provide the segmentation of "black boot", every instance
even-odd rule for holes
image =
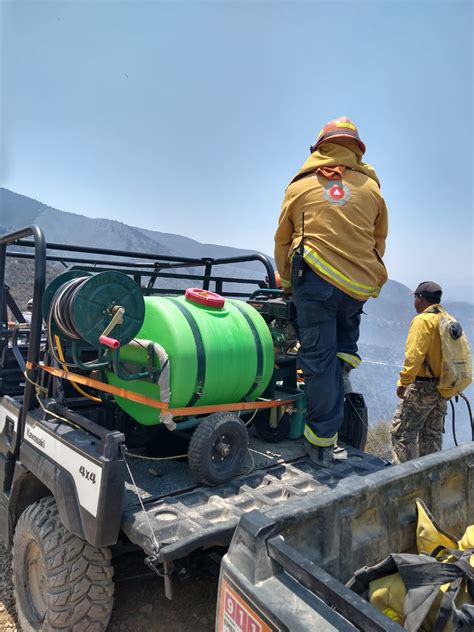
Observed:
[[[307,441],[304,441],[304,448],[310,458],[311,461],[319,466],[329,468],[333,464],[334,447],[333,445],[324,447],[320,446],[316,446],[312,444]]]

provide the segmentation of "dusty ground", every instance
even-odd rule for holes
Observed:
[[[174,583],[174,601],[167,600],[164,594],[162,579],[152,577],[143,577],[141,578],[120,580],[116,586],[114,607],[111,621],[108,628],[109,632],[190,632],[211,632],[214,628],[215,607],[217,594],[217,579],[199,577],[187,578]],[[10,562],[8,553],[0,546],[0,632],[15,632],[20,631],[15,622],[15,616],[11,594]],[[132,565],[136,572],[146,572],[146,568],[141,565],[141,561],[137,558]],[[124,568],[120,563],[117,574]]]

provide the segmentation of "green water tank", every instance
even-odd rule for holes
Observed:
[[[145,297],[145,320],[137,336],[138,343],[127,345],[121,349],[120,358],[126,367],[130,364],[130,373],[136,373],[138,368],[147,366],[147,349],[140,341],[152,341],[164,348],[169,359],[170,375],[170,407],[194,406],[253,401],[261,395],[269,383],[274,367],[274,352],[271,334],[264,320],[254,308],[241,301],[219,297],[220,301],[205,300],[203,304],[194,301],[193,290],[187,290],[191,297]],[[144,425],[154,425],[160,423],[160,410],[116,396],[117,404],[135,420]],[[160,386],[150,380],[135,380],[129,381],[118,378],[114,373],[108,373],[108,380],[112,385],[122,387],[157,400],[161,399]],[[153,365],[160,367],[160,362],[156,357]]]

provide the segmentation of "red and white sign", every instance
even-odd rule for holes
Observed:
[[[343,188],[337,185],[333,185],[329,190],[329,194],[332,198],[337,200],[341,199],[344,195],[344,191]]]
[[[224,576],[221,580],[219,599],[219,606],[217,620],[216,632],[278,632],[279,629],[272,625],[269,621],[265,621],[263,613],[257,613],[255,607],[249,605],[247,601],[242,598],[230,584]]]

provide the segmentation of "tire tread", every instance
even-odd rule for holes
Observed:
[[[235,422],[240,419],[234,414],[226,412],[215,413],[200,422],[193,434],[189,445],[188,458],[188,464],[192,474],[196,480],[206,485],[216,485],[216,481],[211,478],[208,465],[203,457],[203,455],[211,442],[213,435],[218,427],[230,421]],[[243,422],[242,427],[245,431],[245,435],[242,432],[242,441],[245,436],[245,442],[244,449],[247,450],[248,446],[248,435]]]
[[[54,498],[47,497],[29,506],[20,517],[15,531],[12,563],[14,587],[18,616],[24,632],[34,629],[29,624],[19,597],[18,583],[23,574],[23,558],[17,559],[25,539],[35,541],[43,554],[47,588],[45,597],[47,602],[47,613],[40,632],[52,632],[68,630],[72,632],[103,632],[107,627],[112,609],[114,588],[110,549],[93,547],[70,532],[62,525]]]

